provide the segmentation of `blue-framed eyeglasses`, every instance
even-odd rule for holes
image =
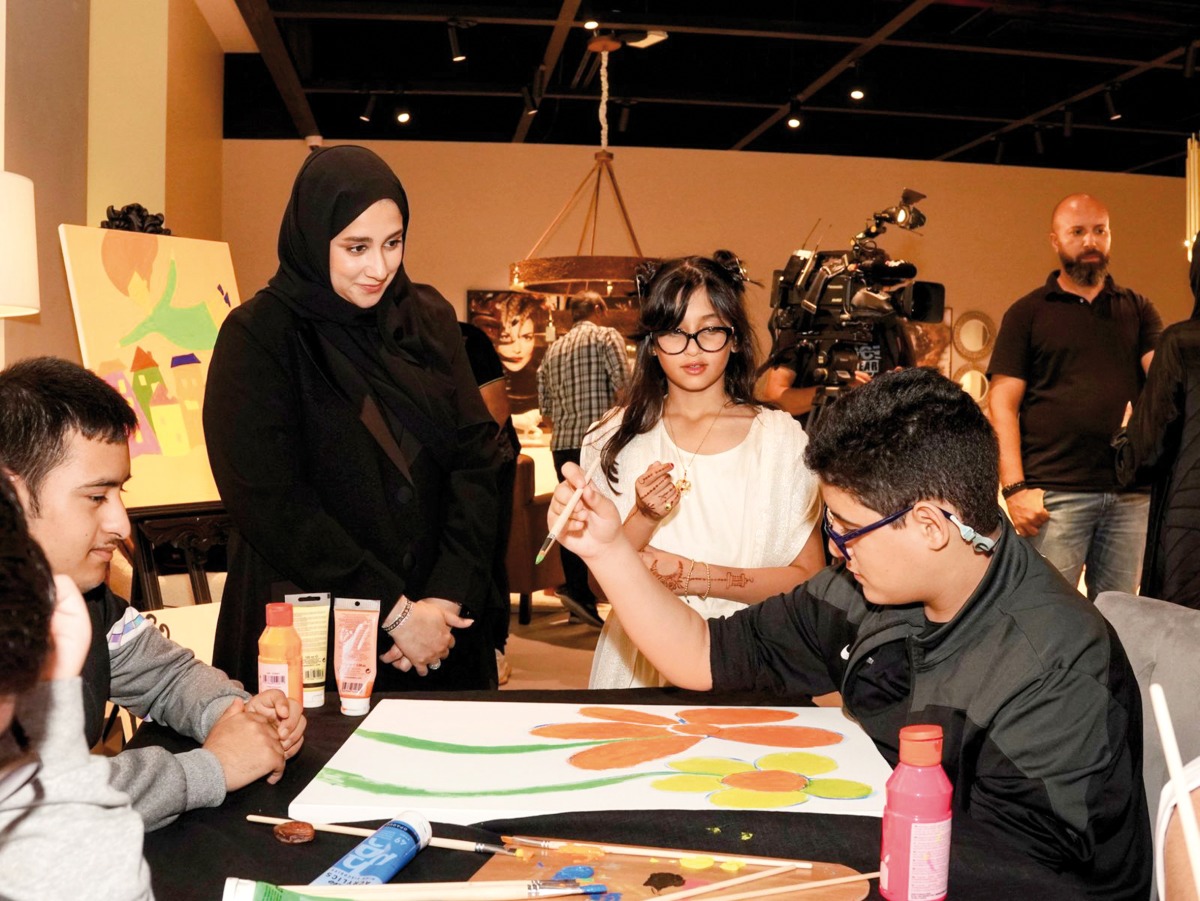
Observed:
[[[835,531],[831,522],[829,509],[826,507],[823,522],[823,530],[828,539],[834,543],[842,557],[848,560],[851,555],[848,546],[849,542],[895,521],[904,516],[913,509],[913,504],[865,526],[843,533]]]
[[[915,505],[910,505],[905,508],[867,525],[847,532],[841,533],[835,531],[831,522],[829,508],[825,509],[822,526],[825,534],[834,544],[843,558],[847,559],[851,556],[848,547],[849,542],[900,519],[913,509]],[[946,510],[939,507],[944,516],[957,528],[962,538],[978,552],[987,553],[993,549],[996,542],[962,522],[958,517]]]

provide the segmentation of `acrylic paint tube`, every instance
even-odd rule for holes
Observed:
[[[377,652],[377,640],[380,600],[334,598],[334,668],[339,694],[341,713],[351,716],[360,716],[369,712],[369,704],[378,665]]]
[[[368,836],[313,881],[310,885],[365,885],[386,883],[428,844],[432,834],[431,824],[422,814],[411,810],[403,812]]]
[[[331,598],[330,593],[284,594],[284,600],[293,608],[293,624],[300,636],[302,644],[303,685],[303,707],[308,708],[324,706],[328,638]]]

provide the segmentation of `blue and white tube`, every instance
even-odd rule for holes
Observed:
[[[361,885],[386,883],[422,849],[427,846],[432,836],[430,822],[416,811],[405,811],[366,838],[313,881],[310,885]]]

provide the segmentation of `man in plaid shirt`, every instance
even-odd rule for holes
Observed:
[[[551,448],[556,471],[560,473],[565,462],[579,463],[582,440],[588,428],[613,406],[616,395],[626,384],[629,377],[624,339],[616,329],[599,325],[596,321],[607,308],[599,293],[586,291],[574,297],[570,304],[573,327],[549,348],[537,373],[539,404],[543,418],[552,426]],[[556,589],[561,602],[576,617],[596,628],[604,624],[597,611],[595,596],[588,584],[588,569],[579,557],[559,546],[566,583]]]

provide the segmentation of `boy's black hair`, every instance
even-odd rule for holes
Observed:
[[[999,480],[999,451],[995,432],[976,402],[955,383],[931,369],[912,368],[880,374],[868,384],[845,393],[825,409],[820,429],[806,448],[805,461],[822,481],[850,494],[867,507],[885,516],[922,500],[941,500],[955,507],[966,524],[985,534],[994,531],[1001,517],[997,499]]]
[[[30,497],[30,514],[39,513],[38,492],[46,476],[64,460],[69,432],[76,429],[87,439],[116,443],[126,441],[137,427],[137,416],[126,400],[110,385],[91,372],[73,363],[53,357],[39,357],[17,362],[0,373],[0,467],[23,480]]]
[[[39,546],[29,534],[19,499],[6,478],[0,478],[0,695],[21,693],[36,681],[49,649],[49,624],[54,605],[54,588],[49,566]]]

